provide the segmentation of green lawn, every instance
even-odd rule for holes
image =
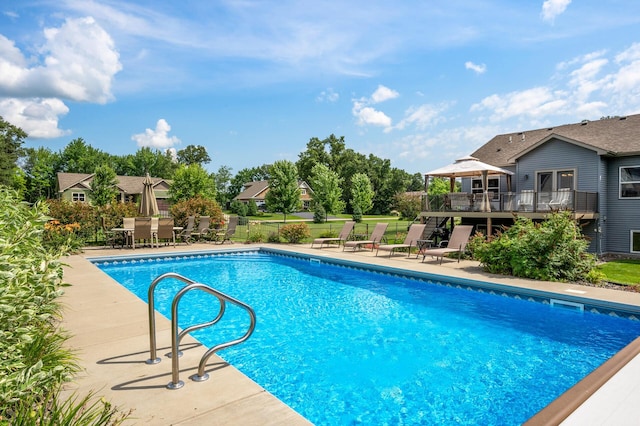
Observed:
[[[640,259],[622,259],[618,260],[614,260],[606,262],[598,267],[606,276],[608,281],[619,284],[632,285],[640,286]]]

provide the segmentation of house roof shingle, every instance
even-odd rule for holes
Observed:
[[[515,159],[536,145],[555,136],[561,139],[576,143],[610,155],[622,156],[631,155],[640,155],[640,114],[593,121],[586,120],[580,123],[570,124],[533,130],[498,135],[470,155],[484,162],[500,167],[506,167],[514,164]]]
[[[90,184],[95,174],[69,173],[60,172],[57,174],[58,180],[59,191],[62,192],[74,186],[79,185],[86,187],[86,189],[90,189]],[[117,186],[119,190],[126,194],[140,194],[143,192],[144,184],[143,186],[144,177],[132,176],[116,176]],[[154,187],[162,182],[166,182],[166,180],[161,178],[151,177]]]

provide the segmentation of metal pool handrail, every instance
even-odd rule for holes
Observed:
[[[222,349],[239,344],[247,340],[255,330],[256,318],[254,310],[248,305],[234,298],[216,290],[204,284],[196,282],[179,274],[170,272],[161,275],[152,282],[148,290],[149,331],[150,335],[150,357],[145,363],[154,364],[161,362],[157,356],[154,293],[158,283],[167,278],[175,278],[187,284],[173,298],[171,311],[172,333],[172,381],[166,386],[170,389],[179,389],[185,384],[179,380],[179,345],[182,338],[193,331],[211,326],[218,322],[223,316],[226,309],[226,301],[243,309],[249,314],[250,324],[246,333],[240,338],[214,346],[203,355],[200,361],[197,375],[192,376],[193,381],[206,381],[209,376],[204,371],[208,360],[214,353]],[[219,312],[213,320],[204,323],[191,326],[178,333],[178,307],[181,299],[187,292],[197,289],[204,291],[216,297],[220,304]]]

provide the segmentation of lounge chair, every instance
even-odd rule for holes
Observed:
[[[343,245],[343,252],[347,247],[351,247],[353,251],[360,248],[364,245],[371,245],[371,250],[372,252],[376,244],[379,244],[384,237],[384,235],[388,226],[388,223],[377,223],[368,240],[345,241]]]
[[[393,244],[379,245],[376,254],[377,257],[379,250],[389,251],[389,257],[391,257],[395,250],[402,248],[407,248],[408,252],[407,257],[409,257],[412,247],[417,247],[417,241],[421,239],[427,224],[412,224],[409,229],[405,238],[404,242],[400,244]]]
[[[534,195],[535,195],[533,190],[522,190],[519,199],[517,203],[518,207],[518,210],[527,211],[533,211],[534,199]]]
[[[355,225],[355,221],[348,221],[344,223],[344,224],[342,229],[337,237],[319,238],[314,239],[310,247],[313,248],[314,244],[320,244],[320,249],[326,244],[337,243],[338,246],[346,241],[349,235],[352,231]]]
[[[558,210],[567,208],[569,204],[572,192],[570,188],[561,188],[556,193],[556,197],[548,203],[550,208]]]
[[[214,241],[218,242],[220,244],[224,244],[225,240],[231,242],[231,237],[235,234],[239,219],[238,216],[230,216],[226,230],[217,232],[214,237]]]
[[[190,244],[192,239],[192,234],[195,222],[195,217],[193,216],[189,216],[187,222],[187,226],[178,234],[177,238],[186,243],[186,244]]]
[[[153,248],[153,235],[151,226],[152,220],[148,217],[136,217],[134,221],[134,230],[132,236],[132,248],[135,248],[135,240],[142,240],[149,241]]]
[[[158,227],[156,233],[156,245],[159,246],[159,240],[165,240],[168,242],[172,242],[174,247],[176,246],[176,242],[174,229],[174,220],[171,218],[159,218],[158,223]]]
[[[200,241],[213,233],[213,229],[210,228],[210,216],[200,216],[199,219],[198,226],[196,230],[192,231],[191,236],[196,238]]]
[[[448,241],[446,247],[427,249],[423,252],[423,256],[422,263],[428,255],[433,257],[440,258],[440,264],[441,264],[444,256],[449,253],[458,253],[458,262],[459,262],[462,254],[465,250],[470,238],[473,227],[472,225],[456,225]],[[441,243],[442,245],[446,240]]]

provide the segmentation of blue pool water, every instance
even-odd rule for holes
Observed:
[[[475,424],[510,425],[521,424],[640,335],[640,321],[587,312],[579,313],[535,302],[450,287],[427,281],[295,258],[254,252],[176,259],[155,259],[131,262],[96,262],[100,268],[146,302],[149,283],[164,272],[175,272],[211,286],[254,307],[257,318],[257,329],[246,343],[221,351],[219,355],[317,425]],[[248,324],[247,315],[238,308],[228,307],[225,319],[211,330],[193,334],[208,347],[243,334]],[[182,299],[179,318],[181,328],[210,319],[218,310],[211,296],[193,291]],[[156,309],[169,317],[171,299],[183,284],[171,278],[162,282],[156,290]],[[202,386],[187,380],[185,386]]]

